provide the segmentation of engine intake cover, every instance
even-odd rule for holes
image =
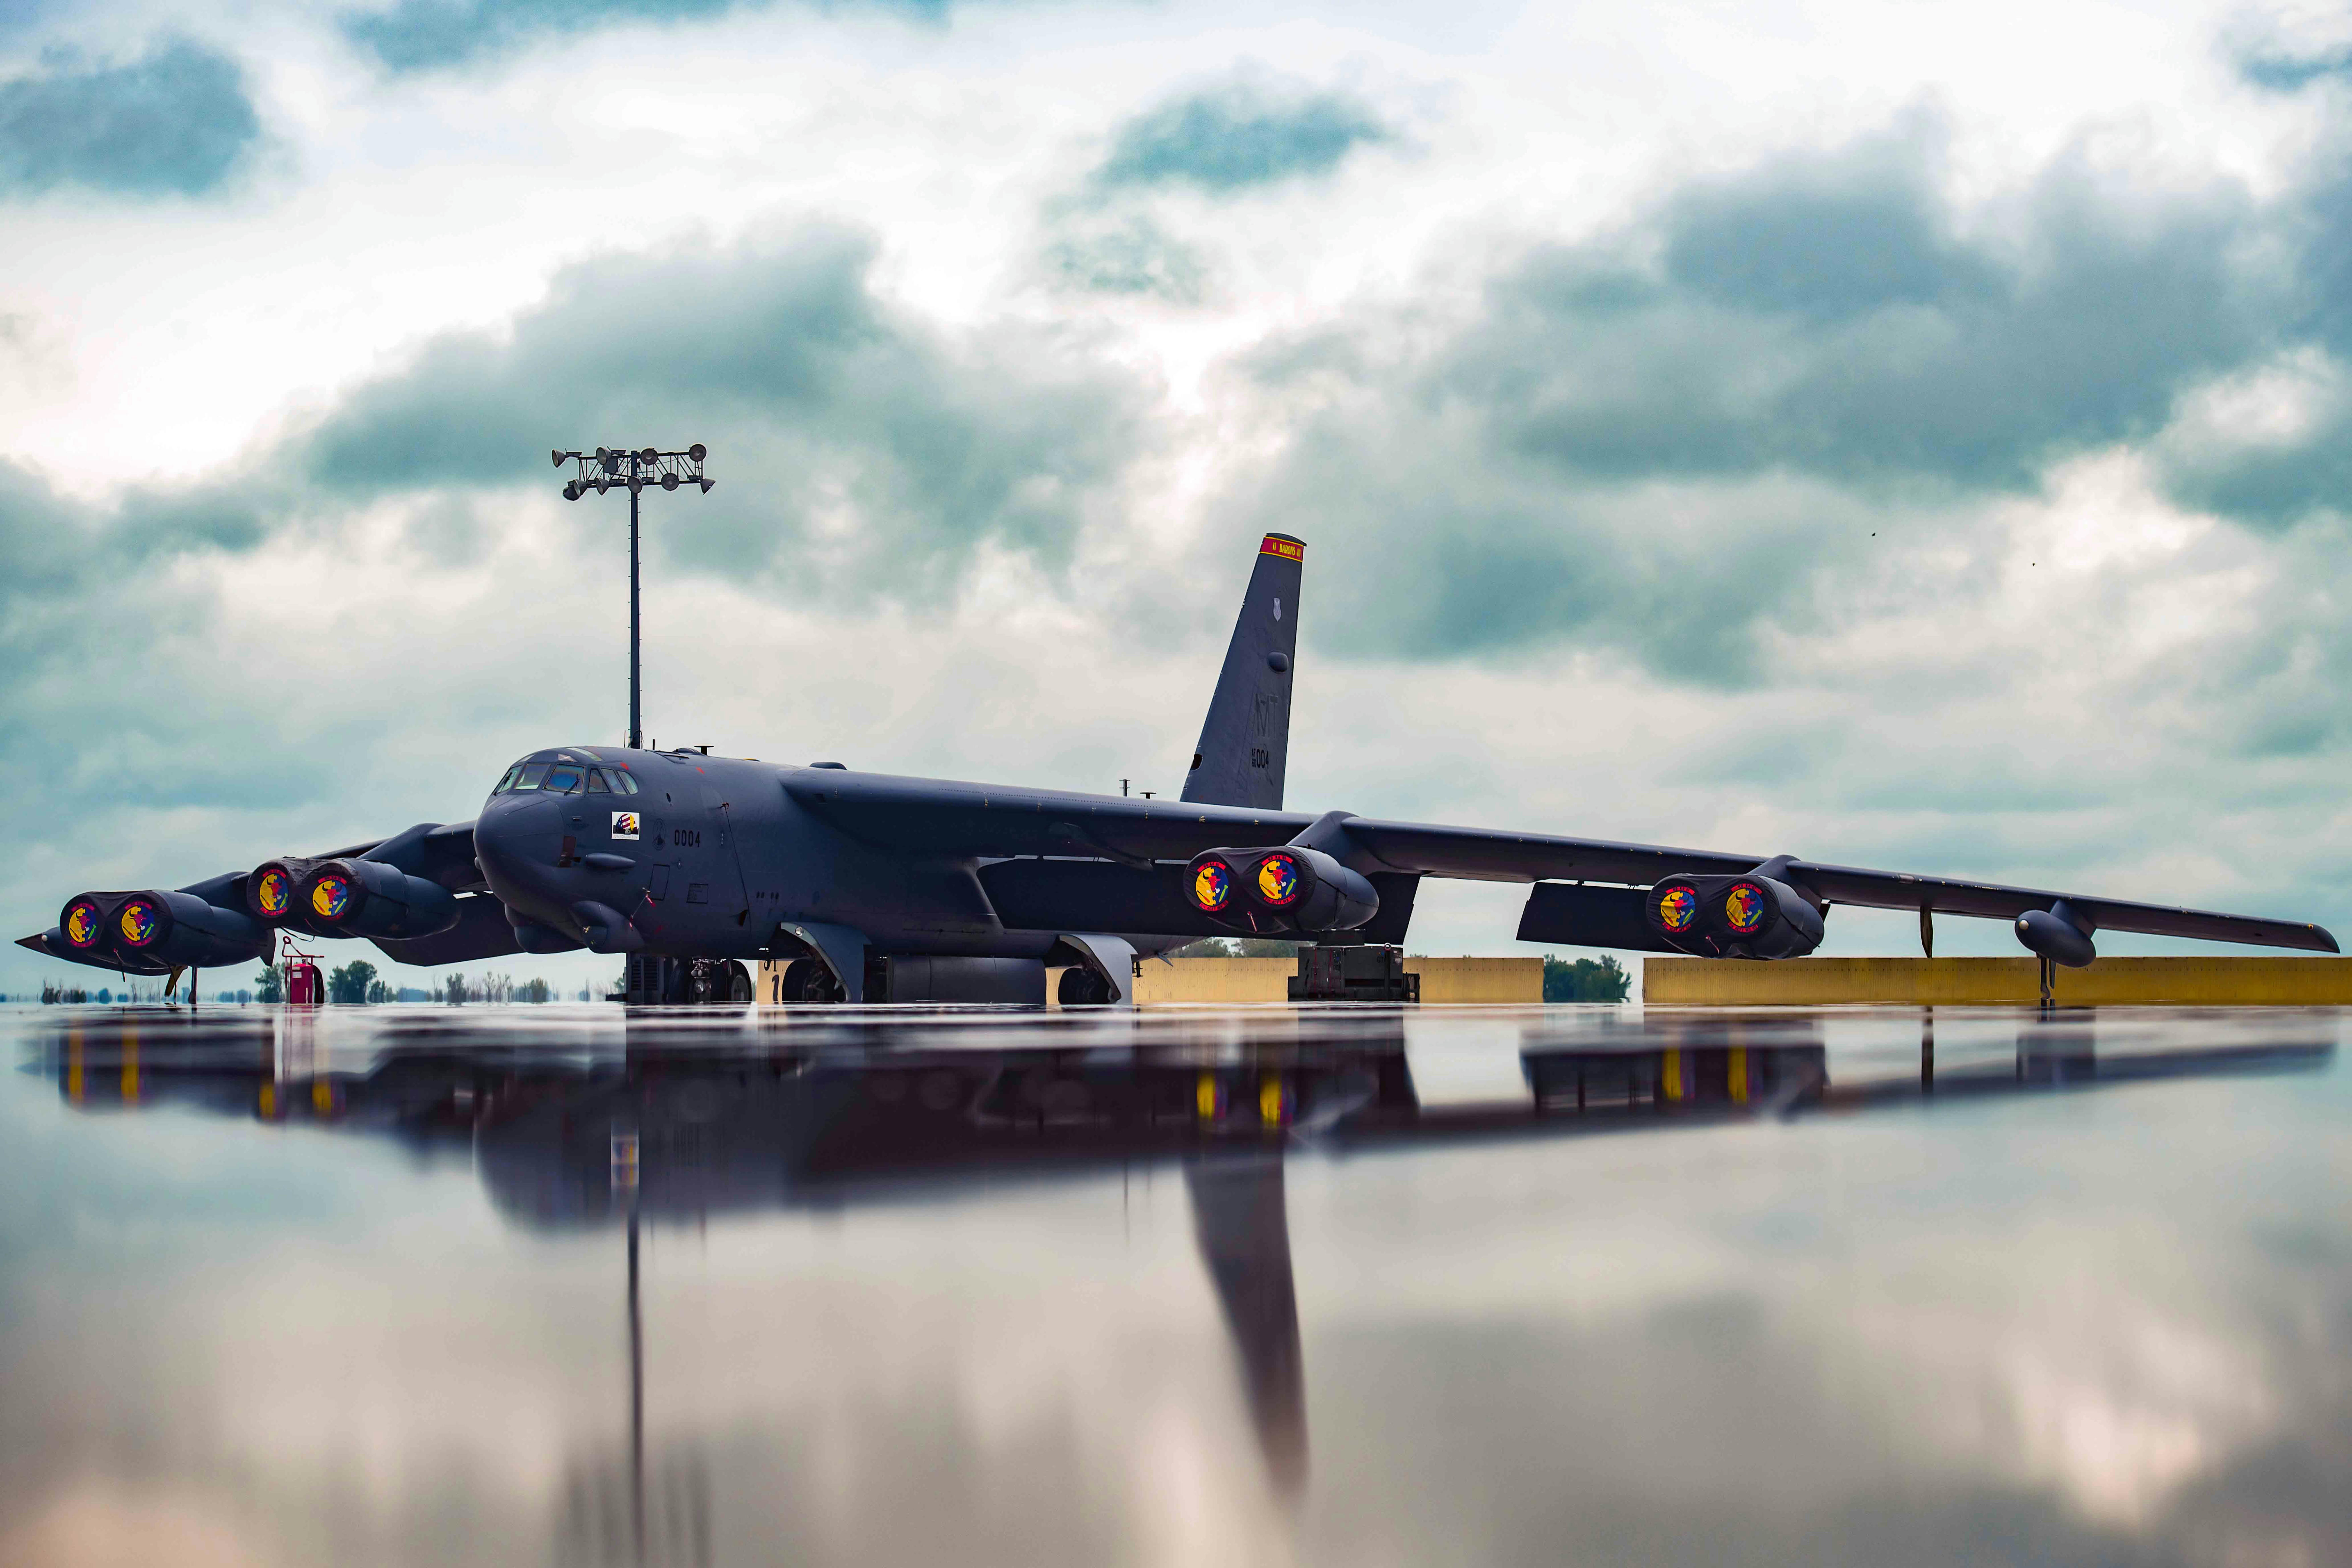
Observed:
[[[1318,933],[1352,930],[1370,922],[1379,911],[1380,897],[1368,879],[1321,851],[1293,845],[1251,849],[1213,849],[1197,856],[1186,866],[1186,896],[1198,912],[1228,928],[1257,934]]]
[[[458,912],[457,897],[436,882],[411,876],[390,865],[361,857],[317,862],[299,881],[298,905],[305,922],[329,935],[414,939],[446,930],[456,922]]]
[[[1643,906],[1648,927],[1675,949],[1701,956],[1775,959],[1801,956],[1812,952],[1826,931],[1822,913],[1794,889],[1777,879],[1750,873],[1743,876],[1679,876],[1664,879],[1651,889]]]
[[[68,900],[61,912],[58,929],[70,956],[84,962],[124,961],[140,967],[215,967],[252,962],[260,955],[269,941],[264,927],[241,911],[219,908],[191,893],[165,889],[132,891],[85,892]]]

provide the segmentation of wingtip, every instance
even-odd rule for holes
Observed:
[[[2341,955],[2342,951],[2336,940],[2329,931],[2323,927],[2314,924],[2309,928],[2313,934],[2323,943],[2328,952]]]

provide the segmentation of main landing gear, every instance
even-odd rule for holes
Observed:
[[[633,954],[626,961],[624,993],[619,999],[632,1005],[742,1005],[754,1001],[754,986],[749,972],[740,962],[716,959],[684,959]]]
[[[814,958],[801,958],[788,963],[779,980],[779,1001],[785,1003],[838,1003],[845,1000],[845,991],[826,963]]]
[[[1106,976],[1088,967],[1074,965],[1063,970],[1056,986],[1056,999],[1062,1005],[1108,1005],[1115,1000],[1112,985]]]

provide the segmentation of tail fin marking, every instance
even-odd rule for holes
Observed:
[[[1290,536],[1271,532],[1264,538],[1181,798],[1186,802],[1279,810],[1283,803],[1304,543]]]

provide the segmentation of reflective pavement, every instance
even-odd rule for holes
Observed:
[[[0,1077],[0,1564],[417,1563],[2326,1563],[2352,1562],[2352,1144],[2336,1011],[1654,1010],[1619,1008],[736,1009],[632,1015],[607,1007],[0,1009],[16,1071]]]

